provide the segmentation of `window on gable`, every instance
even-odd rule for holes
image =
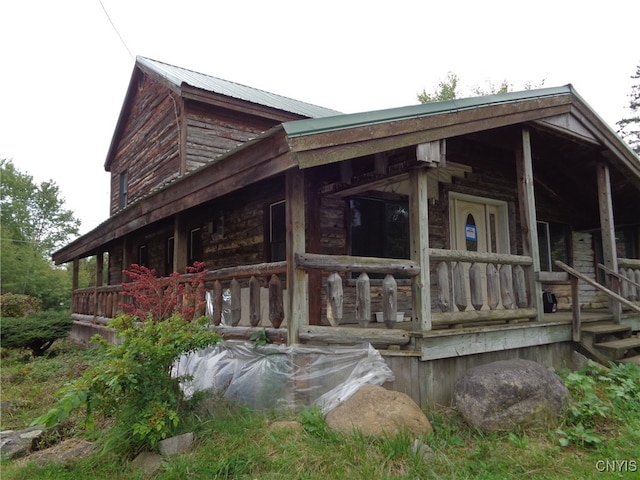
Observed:
[[[363,256],[406,259],[410,257],[409,242],[409,225],[408,202],[400,200],[389,200],[361,197],[351,199],[349,203],[350,211],[351,254],[355,256]]]
[[[119,200],[119,204],[121,210],[127,206],[128,194],[128,174],[127,170],[120,173],[120,181]]]
[[[568,226],[562,224],[547,222],[537,222],[538,238],[541,271],[548,272],[563,271],[555,265],[555,261],[559,260],[566,264],[569,264],[569,255],[570,233]]]
[[[285,202],[281,201],[269,205],[269,228],[268,237],[269,241],[268,250],[269,261],[273,262],[286,260],[286,219]]]

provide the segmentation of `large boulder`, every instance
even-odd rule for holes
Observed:
[[[470,369],[457,380],[454,386],[454,403],[469,424],[485,431],[506,431],[518,428],[544,428],[556,422],[566,402],[568,391],[561,379],[554,373],[535,362],[521,359],[494,362]]]
[[[417,436],[432,433],[432,428],[426,416],[415,402],[407,394],[388,390],[380,386],[372,385],[364,385],[348,399],[329,412],[326,417],[326,422],[332,429],[345,433],[351,433],[358,430],[365,435],[379,436],[384,433],[392,435],[406,429]]]

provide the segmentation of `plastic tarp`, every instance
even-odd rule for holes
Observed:
[[[187,376],[182,383],[183,390],[189,398],[194,392],[207,390],[223,395],[225,399],[241,403],[256,409],[279,409],[298,410],[310,406],[318,406],[325,414],[347,399],[364,384],[381,385],[394,379],[393,373],[377,350],[369,344],[350,346],[268,345],[256,347],[254,343],[226,341],[213,347],[184,356],[174,365],[173,374],[178,377]]]

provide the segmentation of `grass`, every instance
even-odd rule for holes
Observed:
[[[579,397],[575,399],[559,427],[574,438],[563,447],[555,427],[542,431],[485,433],[469,427],[453,410],[442,410],[428,414],[435,433],[422,439],[435,453],[429,460],[411,452],[412,437],[407,434],[378,438],[368,438],[359,434],[347,436],[330,431],[317,411],[307,410],[297,417],[303,424],[304,430],[273,430],[269,426],[275,419],[290,419],[294,417],[274,412],[257,412],[213,398],[207,398],[209,415],[198,409],[189,422],[198,439],[195,451],[168,459],[153,479],[321,479],[531,479],[640,478],[640,385],[640,368],[631,367],[620,374],[621,380],[616,383],[596,369],[568,381],[576,398],[585,389],[602,400],[603,405],[581,405]],[[15,351],[2,351],[2,401],[15,400],[1,418],[1,429],[23,428],[58,400],[55,392],[89,365],[93,359],[91,350],[78,349],[65,342],[58,342],[47,357],[34,359]],[[89,437],[101,446],[92,456],[67,466],[52,463],[44,466],[22,461],[2,461],[0,475],[3,480],[22,479],[143,479],[142,474],[131,469],[129,459],[117,455],[118,449],[102,441],[104,437],[93,433]],[[81,425],[81,418],[77,415],[69,420],[59,437],[87,436]],[[600,442],[580,442],[579,425],[598,438]],[[598,412],[606,410],[604,417]]]

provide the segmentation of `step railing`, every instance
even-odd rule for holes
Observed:
[[[578,281],[581,280],[601,291],[614,301],[626,306],[630,309],[640,313],[640,306],[637,305],[601,284],[560,261],[558,259],[553,263],[569,274],[571,279],[572,311],[572,338],[574,342],[580,342],[581,338],[581,326],[580,307]]]

